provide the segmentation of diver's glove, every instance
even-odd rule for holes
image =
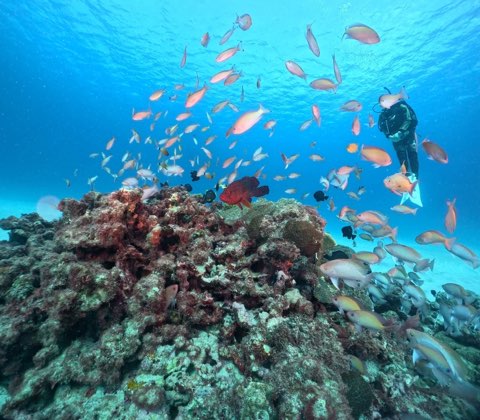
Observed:
[[[398,132],[394,134],[389,136],[389,139],[393,141],[393,142],[397,142],[403,140],[404,136],[404,133],[400,131],[398,131]]]

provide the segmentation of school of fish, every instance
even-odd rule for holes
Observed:
[[[266,163],[254,172],[244,173],[256,162],[275,159],[283,162],[284,170],[294,168],[298,171],[272,175],[273,180],[280,182],[301,177],[301,157],[323,165],[325,158],[315,150],[307,157],[297,153],[289,156],[281,151],[275,156],[269,156],[260,146],[251,156],[245,151],[216,158],[219,142],[228,143],[228,151],[236,148],[238,143],[246,141],[243,135],[264,120],[263,127],[269,138],[279,129],[274,108],[260,103],[256,108],[240,110],[235,103],[242,103],[249,88],[237,87],[244,78],[244,72],[229,64],[237,54],[248,54],[241,41],[236,40],[229,48],[219,47],[214,60],[221,67],[213,74],[197,76],[194,86],[182,97],[182,91],[187,89],[184,84],[154,87],[144,108],[140,110],[132,109],[132,128],[128,144],[133,151],[135,144],[152,144],[158,159],[157,167],[143,166],[141,152],[124,151],[120,159],[114,153],[120,142],[119,135],[113,136],[104,144],[104,151],[94,152],[89,157],[100,160],[100,168],[125,188],[142,188],[145,201],[159,191],[158,183],[170,177],[183,177],[186,164],[194,171],[196,180],[203,178],[222,188],[220,200],[231,205],[251,207],[252,198],[267,195],[270,190],[268,186],[259,186],[259,179],[267,180]],[[421,321],[428,313],[428,301],[422,286],[421,273],[434,269],[434,261],[423,257],[418,250],[397,241],[398,228],[390,225],[388,216],[374,209],[359,211],[344,205],[336,216],[350,227],[363,240],[372,244],[373,250],[357,252],[351,258],[335,259],[320,265],[321,273],[340,290],[332,302],[359,331],[366,329],[383,332],[400,328],[397,324],[366,308],[347,293],[349,289],[366,289],[375,305],[385,304],[393,292],[402,294],[402,311],[407,315],[413,310]],[[467,370],[462,359],[454,350],[435,338],[414,328],[406,328],[414,363],[421,364],[448,390],[472,394],[478,399],[478,389],[470,384]],[[455,283],[445,283],[443,288],[452,301],[440,308],[446,330],[453,335],[461,334],[463,328],[480,330],[480,313],[470,305],[478,296]],[[285,75],[300,83],[307,81],[313,93],[332,94],[342,88],[343,77],[336,56],[332,55],[331,67],[332,75],[307,75],[301,64],[286,56],[284,61]],[[329,199],[323,194],[333,187],[357,202],[367,189],[363,186],[354,191],[347,191],[351,174],[361,180],[362,169],[358,166],[345,166],[324,171],[320,179],[322,190],[315,193],[320,203]],[[480,264],[478,256],[454,237],[450,237],[437,230],[427,230],[419,233],[415,240],[418,245],[441,244],[445,250],[476,269]],[[349,154],[358,154],[358,159],[378,168],[393,165],[388,151],[375,145],[352,142],[345,148]],[[223,34],[200,33],[198,43],[205,49],[212,48],[212,38],[218,37],[220,47],[236,35],[253,27],[252,16],[243,13]],[[418,181],[411,182],[402,166],[381,181],[387,190],[397,195],[412,194]],[[351,39],[367,46],[381,42],[377,31],[364,24],[354,24],[346,28],[341,39]],[[360,113],[364,106],[356,98],[334,107],[338,112],[353,113],[351,133],[357,139],[362,129]],[[219,83],[237,90],[238,100],[233,100],[233,89],[209,111],[199,111],[202,100],[214,91],[213,86]],[[449,164],[448,156],[443,148],[431,140],[425,139],[420,143],[428,158],[442,164]],[[322,117],[320,107],[312,101],[308,110],[310,117],[297,125],[300,131],[321,127]],[[444,223],[447,233],[454,234],[457,224],[456,198],[446,201]],[[305,26],[305,46],[320,60],[321,50],[312,23]],[[406,96],[403,90],[396,94],[382,95],[380,100],[386,109]],[[379,263],[389,256],[396,262],[388,272],[373,272],[371,266]],[[413,217],[419,210],[402,204],[393,206],[390,211]],[[210,134],[217,120],[228,121],[228,128],[222,140],[220,134]],[[165,103],[184,100],[184,109],[172,116]],[[184,70],[190,63],[187,45],[179,53],[179,67]],[[296,188],[286,188],[285,194],[307,197],[309,192],[300,193]],[[185,163],[184,150],[195,150],[194,157]],[[255,89],[261,89],[265,75],[256,77]],[[369,113],[366,125],[371,130],[375,125],[374,117]],[[337,208],[331,196],[327,206],[332,213]],[[88,184],[93,188],[98,175],[88,178]],[[351,360],[361,369],[362,361],[356,358]],[[65,179],[68,188],[72,180]],[[314,150],[316,141],[309,144]],[[112,170],[114,161],[118,169]],[[209,81],[200,83],[201,78]]]

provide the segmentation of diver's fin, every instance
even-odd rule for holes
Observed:
[[[420,185],[415,175],[412,175],[408,177],[410,180],[415,186],[414,186],[409,198],[412,203],[415,204],[420,207],[423,207],[422,201],[422,197],[420,194]]]
[[[412,203],[420,207],[423,207],[421,196],[419,183],[417,182],[414,188],[411,193],[411,195],[409,198]]]
[[[413,189],[410,194],[408,193],[403,193],[402,196],[400,204],[404,204],[408,199],[412,203],[420,207],[423,207],[423,205],[421,197],[420,188],[419,184],[414,175],[408,177],[412,183],[416,183]]]

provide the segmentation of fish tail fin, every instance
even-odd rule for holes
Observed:
[[[405,88],[405,86],[402,86],[401,91],[400,89],[400,94],[403,99],[409,99],[409,97]]]
[[[431,259],[429,265],[430,270],[433,271],[435,259]]]
[[[269,194],[269,187],[267,186],[263,186],[258,188],[257,188],[255,192],[255,197],[261,197],[265,195]]]
[[[415,215],[416,215],[416,214],[418,210],[418,208],[414,208],[416,209],[413,209],[412,214]]]
[[[262,106],[264,105],[260,104],[259,105],[259,112],[260,110],[262,114],[265,114],[270,112],[270,110],[269,110]]]
[[[396,228],[393,228],[389,235],[389,237],[390,237],[392,241],[396,243],[397,241],[398,227],[394,227]]]
[[[444,245],[447,250],[451,250],[453,245],[457,238],[453,237],[445,240]]]

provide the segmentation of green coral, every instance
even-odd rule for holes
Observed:
[[[322,247],[324,254],[329,252],[330,250],[336,246],[336,242],[334,239],[330,234],[326,233],[325,232],[323,239],[323,245]]]
[[[299,249],[302,254],[308,257],[315,255],[320,250],[323,239],[323,233],[319,230],[310,222],[302,220],[289,220],[285,226],[283,235],[284,239],[294,243]]]
[[[346,397],[349,403],[354,418],[358,418],[371,407],[374,397],[373,392],[368,382],[364,380],[359,372],[355,371],[350,371],[342,374],[342,378],[347,388]]]
[[[265,383],[252,381],[245,387],[244,391],[241,415],[240,419],[250,419],[267,420],[273,417],[273,411],[270,403],[272,391],[271,387]]]

